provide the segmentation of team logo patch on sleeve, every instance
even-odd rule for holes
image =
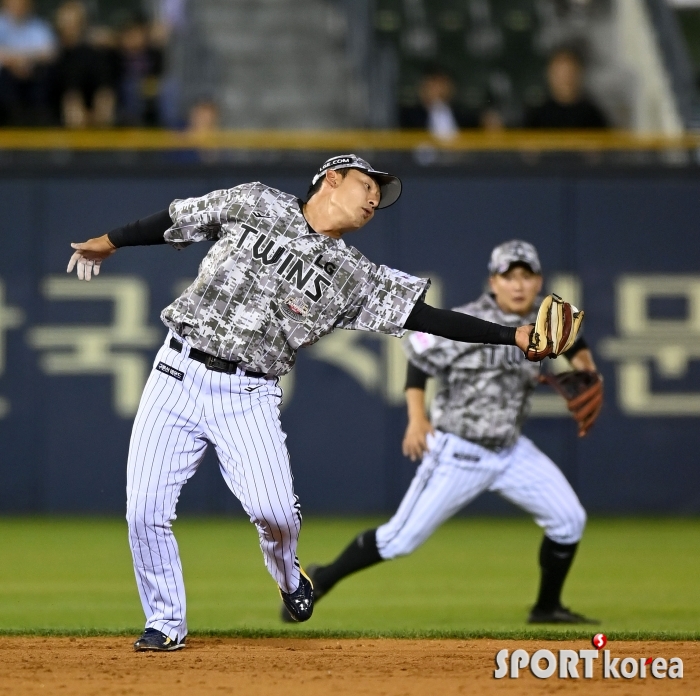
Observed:
[[[162,362],[159,362],[156,368],[159,371],[169,376],[173,377],[179,381],[183,381],[184,373]]]
[[[309,308],[302,300],[290,296],[280,304],[280,311],[288,318],[299,322],[303,321],[308,314]]]
[[[428,350],[434,346],[437,341],[433,335],[420,332],[416,332],[410,335],[409,340],[416,354],[420,355],[422,353]]]

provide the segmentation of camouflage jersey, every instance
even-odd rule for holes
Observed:
[[[197,278],[161,315],[163,322],[195,348],[227,360],[240,361],[244,368],[278,377],[292,370],[299,347],[310,345],[337,328],[354,329],[403,336],[403,326],[416,302],[424,296],[430,282],[368,261],[358,250],[330,237],[314,232],[307,224],[298,198],[256,182],[213,192],[202,197],[174,201],[168,210],[174,225],[164,233],[165,240],[178,249],[202,240],[216,241],[200,264]]]
[[[436,429],[453,434],[494,451],[512,446],[518,438],[529,410],[529,398],[537,383],[539,364],[527,361],[519,348],[515,346],[472,344],[458,342],[422,333],[413,333],[404,344],[408,359],[421,370],[441,380],[440,388],[431,408],[431,421]],[[484,294],[476,301],[454,309],[460,312],[503,325],[516,327],[534,321],[539,302],[530,314],[524,317],[503,312],[490,294]]]

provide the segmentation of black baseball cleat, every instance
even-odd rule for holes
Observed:
[[[181,649],[185,647],[186,638],[184,637],[179,641],[175,641],[156,629],[152,628],[146,628],[141,636],[134,644],[134,651],[172,651]]]
[[[283,601],[282,612],[282,620],[286,622],[304,622],[311,618],[313,612],[314,600],[314,587],[312,581],[300,567],[300,582],[297,590],[291,593],[286,593],[279,589],[280,595]]]
[[[314,605],[325,594],[316,581],[316,571],[321,567],[317,564],[310,564],[305,571],[306,576],[310,579],[313,586],[314,598]],[[280,607],[280,618],[283,623],[297,623],[297,621],[292,615],[283,601]]]
[[[541,610],[536,607],[532,609],[528,618],[527,623],[532,624],[582,624],[597,625],[601,623],[598,620],[589,618],[583,615],[573,612],[567,608],[560,606],[550,610]]]

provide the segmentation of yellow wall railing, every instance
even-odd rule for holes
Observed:
[[[659,134],[641,135],[623,131],[529,131],[509,130],[497,132],[463,131],[453,140],[443,141],[432,138],[423,131],[388,131],[348,130],[332,131],[224,130],[208,134],[192,134],[178,131],[117,129],[113,130],[17,129],[0,129],[0,150],[58,150],[62,149],[84,151],[107,150],[176,150],[199,149],[262,150],[299,150],[345,152],[357,150],[413,150],[420,147],[431,147],[447,151],[616,151],[690,149],[700,148],[700,132],[671,137]]]

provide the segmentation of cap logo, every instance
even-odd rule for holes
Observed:
[[[333,166],[344,164],[350,164],[354,161],[346,156],[342,158],[338,158],[331,160],[327,162],[321,167],[321,171],[325,170]]]

